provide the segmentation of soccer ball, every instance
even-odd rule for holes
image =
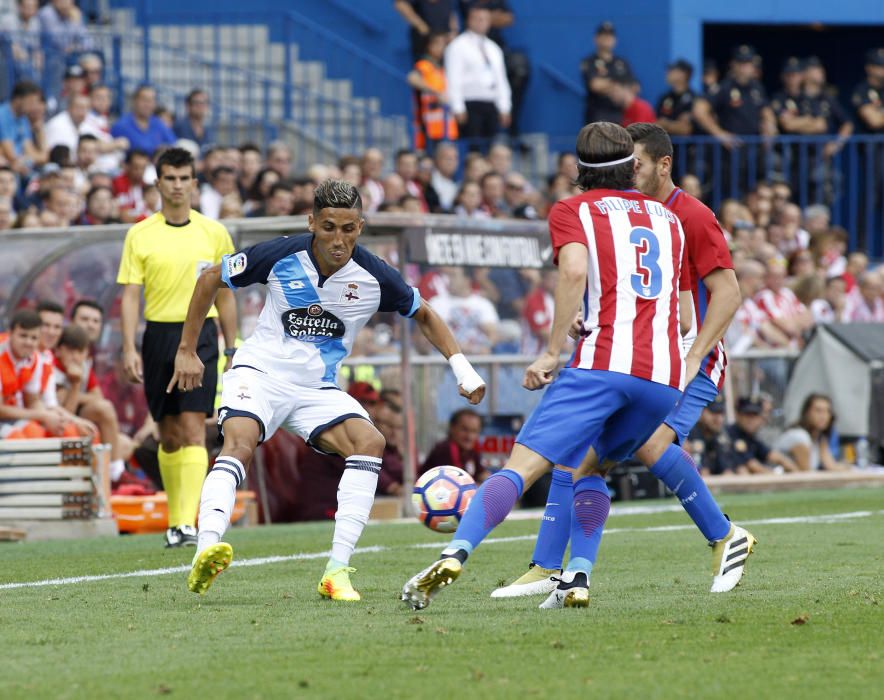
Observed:
[[[427,527],[437,532],[450,533],[456,530],[462,516],[476,492],[477,487],[472,477],[463,470],[453,466],[441,466],[430,469],[415,482],[412,499],[418,511],[418,519]]]

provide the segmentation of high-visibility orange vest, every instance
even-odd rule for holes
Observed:
[[[422,150],[427,147],[427,141],[456,140],[458,136],[458,128],[457,123],[447,106],[438,101],[437,93],[444,93],[447,88],[445,73],[443,68],[427,59],[421,59],[415,64],[415,68],[420,74],[424,81],[435,93],[421,91],[417,91],[417,99],[415,127],[415,140],[417,149]]]
[[[12,354],[8,340],[0,345],[0,384],[2,384],[2,401],[5,406],[24,406],[23,395],[24,389],[33,378],[36,373],[42,373],[42,364],[37,353],[33,353],[27,364],[23,364],[17,367],[16,361]]]

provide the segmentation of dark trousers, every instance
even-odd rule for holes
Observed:
[[[491,140],[497,133],[499,129],[499,116],[497,108],[493,102],[475,101],[465,101],[467,120],[460,133],[461,138],[466,140],[469,145],[470,150],[476,150],[487,151]]]

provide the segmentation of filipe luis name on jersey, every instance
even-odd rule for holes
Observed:
[[[603,215],[613,211],[622,211],[631,212],[639,214],[647,213],[648,215],[665,217],[670,223],[674,223],[676,219],[675,215],[660,203],[654,201],[646,200],[641,201],[616,197],[605,197],[604,199],[595,201],[593,203]]]

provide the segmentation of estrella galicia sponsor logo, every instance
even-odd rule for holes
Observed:
[[[345,333],[344,323],[337,316],[326,310],[319,304],[310,304],[310,306],[286,310],[281,316],[284,332],[291,337],[308,342],[317,342],[332,338],[342,338]]]

